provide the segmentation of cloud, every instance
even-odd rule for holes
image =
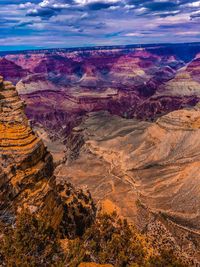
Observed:
[[[30,16],[41,16],[39,17],[49,18],[59,12],[70,7],[71,6],[67,3],[61,2],[54,0],[43,0],[43,1],[38,4],[38,5],[30,3],[29,4],[27,3],[23,5],[23,7],[26,6],[30,9],[27,10],[27,15]],[[29,8],[30,7],[32,8]]]
[[[155,11],[165,11],[174,10],[178,8],[178,6],[175,2],[174,0],[174,2],[166,1],[152,1],[148,3],[144,6],[150,10]]]
[[[167,16],[175,15],[179,13],[184,12],[188,9],[195,11],[199,6],[200,1],[178,0],[142,0],[144,1],[138,0],[84,0],[43,0],[33,6],[27,10],[27,15],[30,16],[50,17],[55,15],[66,10],[73,12],[80,10],[87,12],[89,10],[90,12],[102,10],[109,10],[110,12],[118,10],[122,13],[126,13],[132,10],[134,14],[138,16],[142,15],[166,17]],[[27,6],[28,7],[31,3],[28,3],[20,6]]]
[[[64,9],[69,7],[70,5],[66,3],[62,3],[61,1],[61,3],[53,0],[43,0],[40,4],[39,2],[39,7],[41,8],[45,8],[60,9]]]
[[[74,3],[85,6],[86,5],[94,4],[99,3],[109,4],[110,5],[115,4],[121,2],[118,0],[101,0],[103,1],[95,0],[74,0]]]
[[[30,46],[37,47],[42,44],[45,47],[52,47],[57,44],[59,47],[72,46],[82,46],[108,44],[120,44],[165,42],[200,41],[199,31],[200,13],[199,7],[200,1],[184,0],[84,0],[16,0],[8,1],[0,0],[1,15],[0,24],[0,39],[5,41],[5,45],[9,45],[8,41],[16,39],[16,45]]]
[[[74,0],[70,1],[58,0],[44,0],[33,6],[31,8],[27,10],[27,15],[29,16],[33,16],[50,17],[66,9],[69,9],[74,12],[81,9],[84,10],[84,9],[95,10],[107,9],[113,7],[113,8],[118,6],[123,1],[115,0]],[[26,4],[22,6],[24,7],[25,5],[29,6],[29,4]]]
[[[33,8],[35,9],[30,9],[27,11],[27,15],[30,16],[39,16],[44,18],[48,18],[54,15],[55,14],[55,10],[53,10],[48,8],[42,9],[44,8],[39,9]]]
[[[195,11],[197,12],[193,12],[190,16],[191,19],[195,19],[200,17],[200,11]]]
[[[183,36],[187,35],[191,36],[192,35],[197,36],[195,35],[200,35],[199,31],[182,31],[180,32],[176,32],[177,35],[182,35]]]
[[[200,7],[200,1],[195,1],[197,2],[193,2],[186,4],[186,8],[187,7],[197,8]]]
[[[34,7],[34,4],[30,2],[25,2],[27,3],[21,3],[19,6],[20,9],[25,9],[29,8]]]
[[[95,3],[92,3],[87,6],[92,10],[109,9],[108,8],[115,6],[116,5],[112,5],[114,4],[112,3],[99,2]]]

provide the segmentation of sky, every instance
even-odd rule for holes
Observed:
[[[0,0],[0,51],[30,49],[80,47],[111,45],[117,45],[140,44],[155,43],[200,42],[200,1],[182,0],[77,0],[12,0],[8,1]]]

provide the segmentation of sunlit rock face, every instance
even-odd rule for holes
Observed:
[[[74,129],[68,141],[67,161],[56,168],[56,175],[60,180],[64,180],[64,175],[67,169],[70,181],[77,185],[89,188],[98,204],[108,211],[115,210],[130,220],[135,222],[139,227],[147,229],[154,229],[153,232],[160,231],[158,226],[153,226],[151,220],[140,207],[145,207],[146,213],[155,214],[154,222],[158,221],[167,228],[168,234],[164,230],[163,235],[172,235],[175,243],[179,244],[181,248],[199,259],[199,247],[195,242],[200,239],[200,215],[199,211],[200,201],[200,193],[199,189],[200,181],[200,144],[199,140],[200,128],[200,110],[196,109],[175,111],[161,117],[154,123],[129,119],[129,120],[114,116],[106,112],[90,113],[80,125]],[[193,242],[187,235],[193,236]]]
[[[146,198],[148,205],[151,204],[153,209],[175,215],[179,218],[186,221],[193,227],[200,228],[198,216],[199,198],[196,191],[198,187],[194,187],[194,184],[198,185],[200,162],[199,150],[200,118],[200,110],[183,110],[181,111],[175,111],[160,118],[154,123],[144,122],[136,120],[126,120],[116,116],[112,116],[107,113],[91,113],[80,126],[74,128],[73,135],[83,136],[84,142],[77,142],[77,139],[71,138],[71,143],[75,142],[80,145],[79,150],[80,155],[77,159],[81,167],[85,165],[89,166],[90,158],[92,163],[95,155],[99,160],[99,167],[103,161],[107,168],[113,171],[118,169],[120,173],[128,177],[129,182],[134,184],[134,188],[144,193],[144,199]],[[78,164],[75,159],[74,163],[69,162],[69,176],[71,176],[70,171],[80,172],[84,174],[79,168],[73,170],[73,164]],[[191,199],[184,196],[191,190]],[[64,171],[61,166],[59,170],[62,175]],[[85,156],[85,163],[80,159]],[[105,176],[108,181],[110,176]],[[76,147],[72,145],[72,151]],[[96,171],[96,175],[101,172]],[[189,188],[184,192],[184,188]],[[94,167],[97,165],[90,164]],[[96,188],[94,192],[100,188]],[[180,200],[180,208],[178,203]],[[193,172],[188,171],[193,169]]]
[[[1,79],[1,83],[0,96],[1,100],[0,119],[0,131],[1,141],[0,145],[1,155],[1,163],[7,178],[3,185],[5,188],[5,193],[2,192],[3,195],[1,201],[2,205],[6,205],[10,201],[11,201],[18,195],[21,190],[26,190],[33,184],[41,181],[45,177],[45,181],[48,187],[48,181],[53,174],[53,164],[51,155],[46,150],[42,142],[33,132],[29,125],[28,120],[24,113],[24,103],[21,101],[15,88],[10,82],[6,82]]]
[[[55,180],[53,158],[44,145],[41,139],[34,133],[24,112],[24,104],[20,99],[16,90],[12,83],[4,81],[0,76],[0,172],[0,185],[1,189],[0,198],[0,216],[1,220],[7,221],[11,220],[11,213],[20,212],[23,208],[28,209],[37,216],[48,223],[55,228],[59,228],[64,236],[75,236],[84,231],[84,227],[90,225],[95,213],[95,208],[89,193],[85,194],[80,190],[76,191],[74,187],[69,184],[65,183],[61,185],[57,185]]]

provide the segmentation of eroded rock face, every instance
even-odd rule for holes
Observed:
[[[193,48],[193,52],[190,51],[190,46],[186,45],[184,47],[187,51],[187,59],[180,53],[181,45],[179,49],[165,46],[140,48],[98,49],[71,51],[60,50],[50,51],[30,52],[13,55],[6,55],[4,60],[7,60],[7,65],[13,64],[30,72],[24,77],[18,76],[22,79],[17,83],[17,89],[22,98],[27,104],[26,114],[30,118],[34,125],[39,124],[53,136],[60,139],[67,136],[71,129],[78,124],[77,120],[88,112],[102,110],[106,110],[113,114],[128,118],[135,118],[147,120],[154,120],[158,117],[168,112],[190,106],[194,106],[199,100],[199,86],[198,75],[192,75],[198,71],[198,57],[194,59],[194,54],[200,50],[198,44]],[[182,68],[186,68],[184,74]],[[60,130],[65,127],[64,131]]]
[[[47,150],[40,138],[35,134],[31,128],[28,120],[24,113],[24,104],[20,99],[15,88],[10,82],[6,82],[0,76],[0,166],[0,187],[1,187],[0,202],[1,220],[7,220],[7,211],[15,213],[16,211],[20,212],[22,208],[27,208],[43,220],[46,220],[54,228],[60,228],[66,227],[64,234],[74,236],[84,230],[85,224],[89,225],[91,222],[95,213],[95,209],[89,193],[85,194],[81,191],[76,191],[70,184],[56,185],[53,160],[51,155]],[[82,219],[83,227],[78,222]],[[67,229],[67,223],[72,224]]]
[[[200,201],[199,187],[200,183],[200,145],[199,141],[200,127],[200,110],[196,109],[175,111],[163,116],[153,123],[135,120],[128,120],[102,112],[89,114],[81,125],[75,128],[73,133],[75,136],[70,138],[71,142],[75,141],[76,145],[72,143],[69,155],[74,151],[78,156],[58,167],[56,171],[58,178],[63,179],[66,168],[70,179],[74,184],[88,187],[96,201],[109,209],[113,206],[120,214],[135,222],[139,227],[155,233],[162,230],[166,238],[170,236],[174,247],[180,246],[179,249],[200,259],[198,243],[200,239],[200,215],[199,211]],[[146,215],[140,207],[146,207]],[[154,215],[154,220],[148,214]],[[79,143],[78,138],[84,140]],[[188,237],[192,235],[192,240]]]
[[[112,116],[107,113],[92,113],[80,127],[74,129],[80,133],[82,128],[83,131],[85,143],[80,154],[89,152],[109,164],[111,169],[118,169],[122,171],[124,175],[127,175],[134,184],[135,188],[143,194],[146,201],[154,210],[165,212],[178,220],[183,221],[187,224],[200,230],[199,208],[198,185],[200,166],[200,158],[199,154],[200,146],[199,140],[200,128],[200,110],[183,110],[181,111],[175,111],[160,118],[154,123],[145,122],[134,120],[126,120],[116,116]],[[186,196],[189,191],[191,198]]]
[[[21,101],[15,88],[11,83],[3,81],[1,77],[0,94],[1,99],[0,110],[0,134],[1,138],[0,142],[1,158],[1,164],[8,181],[2,185],[9,189],[9,193],[5,191],[7,198],[3,197],[1,198],[2,205],[7,205],[7,201],[13,201],[21,191],[28,190],[35,184],[45,178],[45,182],[48,183],[53,174],[53,165],[52,156],[48,153],[41,140],[34,134],[24,113],[24,103]]]
[[[17,83],[18,81],[24,77],[26,77],[30,72],[31,71],[27,70],[11,61],[8,60],[4,58],[0,58],[0,71],[1,75],[3,75],[7,80],[11,80],[13,83]]]
[[[179,71],[174,78],[167,82],[164,86],[160,86],[158,89],[157,95],[175,96],[183,97],[188,96],[199,96],[200,87],[200,83],[194,79],[190,73],[185,71]]]
[[[194,60],[191,61],[188,65],[186,70],[187,70],[196,81],[200,82],[200,54],[197,54]]]

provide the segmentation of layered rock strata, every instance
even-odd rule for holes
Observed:
[[[23,68],[23,65],[22,67],[16,64],[15,63],[4,58],[0,58],[0,71],[1,75],[3,75],[6,79],[11,81],[16,84],[19,80],[27,76],[31,72],[28,70]]]
[[[0,169],[0,211],[1,219],[7,221],[10,213],[20,212],[23,208],[27,208],[41,218],[46,220],[54,228],[60,227],[61,231],[65,228],[64,236],[68,235],[73,236],[80,233],[86,225],[90,224],[95,212],[95,209],[89,193],[85,194],[81,191],[76,191],[70,184],[56,185],[53,160],[51,155],[47,150],[40,138],[34,133],[27,118],[24,113],[24,104],[20,99],[14,86],[9,82],[4,81],[0,76]],[[70,229],[66,227],[70,221]],[[79,224],[82,220],[82,225]]]
[[[0,61],[0,73],[4,73],[5,77],[15,83],[18,81],[17,86],[18,91],[28,105],[27,116],[32,120],[34,124],[39,123],[51,134],[55,136],[64,124],[67,129],[71,129],[70,124],[72,123],[71,116],[77,117],[80,114],[93,111],[106,110],[114,114],[128,118],[150,119],[151,120],[168,112],[190,106],[194,106],[199,100],[199,54],[200,48],[199,44],[166,45],[147,46],[142,48],[136,47],[112,47],[96,48],[87,50],[83,49],[73,50],[58,49],[52,50],[30,51],[15,53],[2,53],[4,55]],[[57,136],[60,140],[61,135]]]
[[[190,73],[185,71],[181,71],[177,73],[176,76],[165,84],[160,86],[156,94],[157,95],[175,96],[179,97],[197,96],[199,97],[200,85],[200,83],[194,79]]]
[[[15,88],[10,82],[5,82],[1,77],[0,92],[0,138],[1,163],[5,178],[0,185],[4,188],[1,191],[1,206],[5,206],[11,201],[18,197],[19,193],[23,191],[29,190],[37,184],[42,182],[44,186],[48,188],[50,181],[53,176],[53,165],[52,156],[47,151],[42,141],[34,134],[24,113],[24,103],[21,101]]]

